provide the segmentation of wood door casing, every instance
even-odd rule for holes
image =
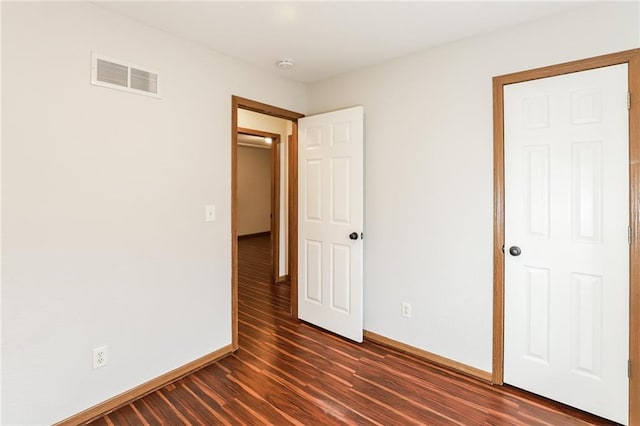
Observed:
[[[297,120],[305,115],[238,96],[232,96],[231,103],[231,224],[232,270],[231,275],[231,296],[232,348],[235,352],[238,348],[238,248],[237,215],[237,157],[238,109],[244,109],[287,120],[292,122],[293,141],[290,148],[296,146],[297,140]],[[288,181],[289,193],[289,269],[292,305],[292,314],[297,317],[297,282],[296,278],[297,270],[297,219],[297,180],[297,150],[289,153],[289,177]]]
[[[504,376],[504,231],[504,211],[505,207],[504,176],[504,108],[503,89],[505,85],[625,63],[628,64],[628,83],[630,96],[629,123],[629,215],[631,230],[629,285],[629,360],[631,368],[629,380],[629,425],[640,425],[640,383],[636,367],[640,361],[640,48],[632,50],[516,73],[494,77],[493,82],[494,142],[493,147],[494,169],[494,212],[493,219],[494,227],[493,250],[494,279],[493,310],[493,354],[492,383],[502,385]]]

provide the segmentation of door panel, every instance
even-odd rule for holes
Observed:
[[[304,206],[305,218],[306,222],[322,222],[322,164],[321,160],[315,159],[307,160],[307,161],[300,173],[305,176],[306,189]]]
[[[627,64],[508,85],[504,89],[505,185],[505,306],[504,376],[505,382],[622,423],[627,422],[628,390],[627,367],[628,352],[629,248],[627,238],[629,220],[628,155]],[[510,246],[520,246],[521,255],[510,254]]]
[[[332,195],[331,200],[331,222],[348,225],[351,223],[350,204],[351,206],[351,184],[350,180],[351,174],[351,158],[335,158],[331,159],[331,170],[330,174],[332,183],[331,190]]]
[[[304,267],[306,274],[304,281],[305,285],[305,290],[304,292],[305,300],[316,303],[321,305],[323,301],[322,298],[322,273],[321,269],[322,261],[322,242],[307,239],[305,242],[306,249],[304,258],[305,262]]]
[[[549,361],[548,355],[549,349],[549,300],[550,272],[548,268],[538,268],[529,266],[525,267],[526,275],[526,313],[527,349],[525,356],[530,359],[547,365]]]
[[[331,243],[331,261],[330,268],[332,272],[330,288],[332,297],[331,303],[331,307],[348,315],[351,311],[350,294],[350,289],[349,282],[351,278],[351,263],[352,253],[350,245],[339,244]]]
[[[299,318],[358,342],[362,342],[362,259],[363,251],[360,237],[363,227],[363,111],[362,106],[345,110],[299,119],[299,198],[301,205],[299,220],[299,235],[298,314]],[[355,232],[358,238],[354,241],[348,236]]]

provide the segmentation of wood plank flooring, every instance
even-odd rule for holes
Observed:
[[[376,425],[602,425],[613,423],[510,387],[494,387],[369,342],[358,345],[291,318],[289,314],[289,284],[271,284],[269,238],[265,236],[241,239],[239,245],[239,350],[234,354],[95,421],[91,425],[256,425],[260,424],[291,425],[377,424]]]

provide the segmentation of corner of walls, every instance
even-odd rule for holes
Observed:
[[[363,105],[365,110],[365,280],[365,328],[376,334],[484,371],[491,371],[492,361],[492,77],[499,75],[638,47],[638,4],[600,2],[539,20],[431,49],[309,85],[309,113],[333,110],[350,105]],[[412,319],[401,318],[401,302],[412,303]]]
[[[2,269],[3,260],[2,251],[2,231],[3,227],[2,206],[2,194],[3,182],[2,178],[3,174],[2,164],[3,138],[3,114],[2,116],[3,102],[2,89],[3,85],[1,60],[2,56],[3,37],[1,23],[2,23],[3,15],[4,3],[0,1],[0,300],[3,293],[2,276],[3,278]],[[2,307],[0,302],[0,349],[2,346],[3,338],[3,324]],[[2,412],[3,412],[2,404],[3,398],[2,380],[0,378],[0,423],[2,422],[3,416]],[[2,358],[2,351],[0,350],[0,372],[1,374]]]

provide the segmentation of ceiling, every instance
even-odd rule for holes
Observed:
[[[580,1],[498,1],[494,2],[478,1],[357,1],[345,2],[341,1],[293,2],[271,1],[248,2],[244,1],[174,1],[130,1],[122,2],[104,1],[95,3],[112,11],[181,37],[203,44],[214,50],[284,77],[303,82],[312,82],[385,61],[435,46],[489,32],[564,11],[588,3]],[[274,63],[283,58],[294,59],[296,66],[289,70],[278,69]]]

